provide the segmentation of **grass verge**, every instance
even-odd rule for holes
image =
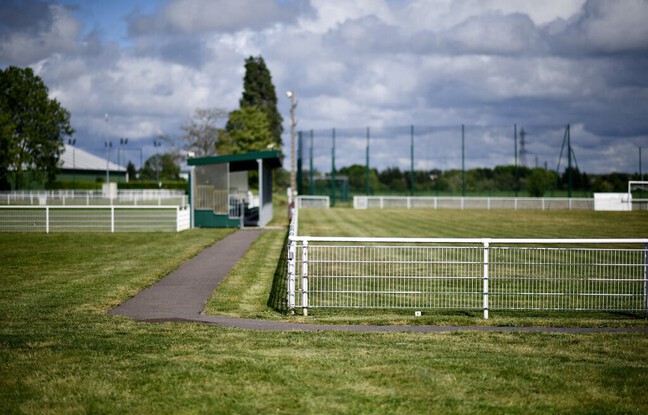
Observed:
[[[108,315],[104,312],[175,268],[180,263],[224,235],[221,231],[194,230],[177,234],[0,234],[0,412],[5,413],[73,414],[170,413],[256,414],[387,413],[525,414],[566,413],[647,413],[648,398],[644,392],[648,382],[648,335],[641,334],[455,333],[427,333],[259,332],[183,323],[146,324]],[[263,252],[266,246],[281,245],[281,231],[264,239],[249,253]]]
[[[414,310],[328,309],[312,309],[308,318],[297,316],[285,316],[285,281],[286,275],[284,231],[273,230],[265,232],[227,277],[207,305],[206,313],[250,318],[285,319],[301,323],[385,325],[433,325],[456,326],[466,325],[495,326],[586,327],[647,327],[648,322],[641,313],[577,312],[552,312],[503,311],[491,312],[489,320],[484,320],[481,311],[445,310],[424,310],[421,317],[414,316]],[[300,234],[318,236],[334,235],[351,236],[490,237],[596,238],[645,237],[648,233],[648,214],[644,212],[572,212],[500,211],[398,210],[302,209],[300,213]]]

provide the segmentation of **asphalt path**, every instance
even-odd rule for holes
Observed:
[[[360,332],[446,332],[467,331],[490,332],[532,332],[555,333],[597,333],[601,332],[614,333],[635,332],[648,333],[648,327],[624,328],[596,327],[519,327],[497,326],[435,326],[423,325],[415,326],[393,325],[383,326],[361,325],[333,325],[293,323],[281,321],[248,319],[206,315],[202,314],[204,308],[212,293],[260,234],[262,229],[244,229],[229,235],[203,251],[193,258],[183,264],[176,270],[155,284],[141,291],[128,301],[109,311],[110,315],[123,316],[147,323],[170,322],[194,322],[234,328],[265,331],[337,331]]]

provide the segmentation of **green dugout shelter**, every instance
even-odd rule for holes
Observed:
[[[272,170],[281,167],[281,160],[279,151],[259,151],[250,153],[187,159],[187,165],[192,166],[191,173],[192,226],[199,227],[221,227],[264,226],[273,218],[272,191]],[[249,185],[249,171],[258,171],[258,194],[255,195]]]

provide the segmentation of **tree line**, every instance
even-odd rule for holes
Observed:
[[[570,184],[573,192],[580,195],[598,192],[626,192],[628,180],[640,180],[639,174],[614,173],[593,175],[582,172],[577,168],[567,169],[561,173],[541,168],[531,168],[519,166],[497,166],[493,168],[476,168],[463,171],[455,169],[443,171],[437,169],[427,170],[402,170],[397,167],[389,167],[382,170],[370,168],[368,182],[366,166],[356,164],[341,168],[335,172],[339,176],[346,176],[348,180],[348,191],[352,194],[377,194],[409,195],[412,191],[417,195],[451,194],[456,195],[513,195],[539,197],[554,195],[566,195],[569,190]],[[302,188],[304,194],[308,194],[310,174],[307,170],[302,176]],[[314,192],[327,191],[320,185]],[[313,171],[315,177],[321,173]],[[324,187],[330,186],[324,183]]]
[[[130,178],[154,182],[180,179],[180,162],[190,152],[196,157],[233,154],[272,149],[281,151],[282,118],[277,108],[277,97],[270,73],[262,57],[250,57],[245,60],[242,97],[239,101],[239,108],[230,112],[219,108],[197,108],[182,126],[180,136],[162,135],[156,139],[166,142],[172,150],[149,157],[138,172],[130,161],[127,168]],[[540,168],[503,166],[465,170],[430,170],[402,171],[397,167],[390,167],[382,170],[370,169],[368,179],[365,165],[352,165],[339,169],[337,174],[348,177],[349,192],[360,194],[423,194],[446,193],[455,194],[516,194],[540,197],[555,192],[624,192],[629,180],[641,180],[638,174],[615,173],[600,175],[589,175],[574,168],[558,173]],[[22,187],[27,171],[31,180],[53,181],[59,169],[59,161],[66,137],[73,137],[74,131],[70,124],[70,113],[55,100],[49,98],[47,85],[29,68],[9,67],[0,71],[0,190],[10,190],[10,176],[16,189]],[[287,175],[281,171],[276,174],[278,187],[287,187]],[[302,189],[309,189],[307,171],[302,177]]]
[[[155,138],[157,142],[166,143],[172,150],[149,157],[138,172],[130,161],[127,166],[129,178],[144,181],[177,180],[180,175],[180,163],[189,154],[198,157],[233,154],[270,149],[281,151],[283,120],[277,108],[277,97],[270,73],[262,57],[249,57],[245,62],[245,75],[243,81],[243,93],[239,102],[240,108],[230,112],[219,108],[197,108],[181,128],[182,133],[178,138],[166,133]],[[49,90],[41,78],[34,74],[32,69],[12,66],[0,71],[0,190],[20,189],[29,182],[44,183],[52,186],[60,169],[60,160],[66,138],[72,138],[75,131],[70,124],[70,114],[57,100],[49,98]],[[224,122],[224,128],[220,126]]]

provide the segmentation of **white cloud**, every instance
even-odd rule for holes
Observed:
[[[582,171],[630,171],[636,163],[627,143],[648,146],[648,77],[646,1],[607,2],[578,0],[519,1],[495,0],[358,0],[339,2],[320,0],[206,1],[171,0],[156,9],[129,15],[130,39],[121,46],[95,38],[79,39],[85,25],[66,8],[29,1],[8,13],[0,6],[0,65],[32,65],[45,80],[51,92],[69,110],[80,141],[97,150],[105,137],[138,139],[148,152],[152,138],[161,133],[177,135],[182,122],[198,107],[236,108],[241,94],[244,59],[251,55],[262,55],[271,72],[286,124],[289,106],[283,91],[293,89],[298,96],[298,128],[340,132],[340,163],[363,161],[362,142],[343,144],[345,127],[357,127],[361,138],[366,125],[378,136],[382,127],[398,125],[453,125],[448,133],[431,134],[418,148],[417,166],[456,167],[460,156],[457,131],[460,125],[504,125],[481,135],[471,130],[468,166],[491,166],[513,162],[512,124],[529,128],[529,163],[536,156],[554,168],[566,123],[575,124],[572,133]],[[378,140],[371,153],[376,163],[396,152],[396,157],[408,158],[408,131],[396,141]],[[105,113],[112,115],[108,132],[103,119]],[[329,157],[330,149],[324,151],[317,157]],[[4,24],[3,16],[17,16]]]
[[[648,50],[648,27],[645,23],[648,12],[648,2],[640,0],[630,0],[621,2],[601,0],[589,0],[578,17],[564,27],[564,31],[557,35],[556,41],[560,43],[555,46],[560,50],[565,50],[572,53],[630,53],[634,51],[645,54]]]
[[[48,9],[48,16],[38,25],[39,31],[29,30],[17,30],[7,35],[3,40],[0,36],[0,62],[11,62],[18,65],[27,65],[44,58],[54,53],[72,53],[78,50],[80,46],[77,39],[83,27],[82,23],[74,19],[64,7],[57,5],[50,5]]]
[[[356,20],[373,16],[384,22],[389,23],[394,21],[393,13],[388,4],[385,0],[350,0],[342,2],[335,2],[328,0],[311,0],[311,5],[314,10],[313,16],[309,15],[305,16],[300,19],[300,28],[305,31],[309,31],[322,34],[350,20]]]

